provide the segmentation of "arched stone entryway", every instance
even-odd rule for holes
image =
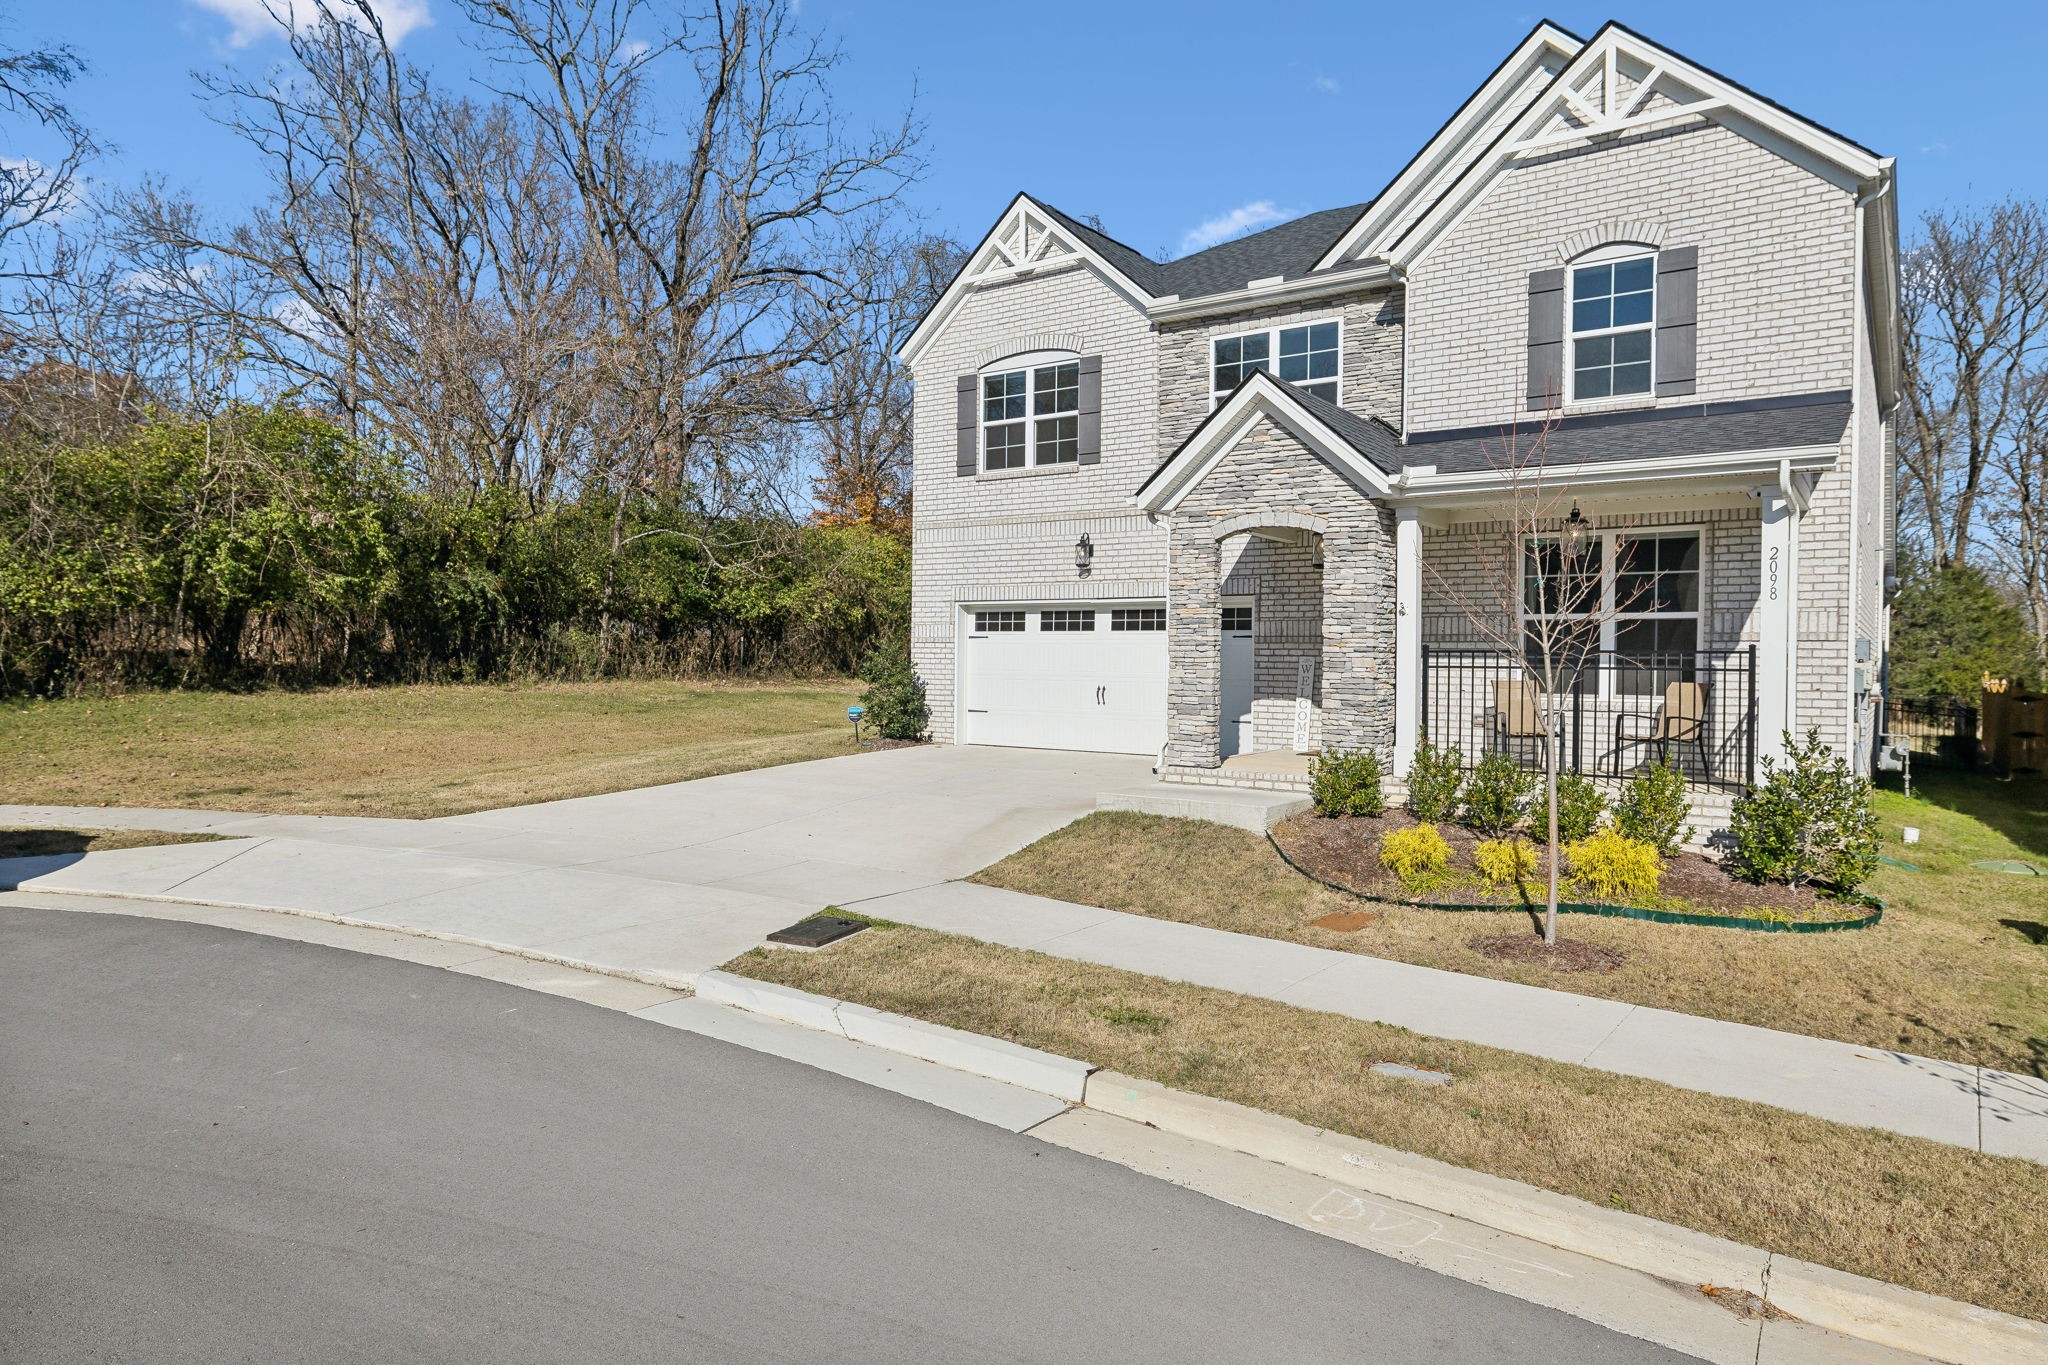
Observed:
[[[1306,693],[1310,715],[1304,747],[1391,748],[1393,738],[1394,648],[1393,518],[1390,512],[1336,472],[1287,430],[1263,421],[1236,441],[1229,452],[1168,514],[1170,530],[1168,736],[1166,756],[1168,767],[1215,768],[1222,762],[1222,609],[1227,569],[1259,580],[1255,591],[1276,629],[1257,642],[1259,678],[1254,699],[1253,745],[1294,749],[1302,738],[1292,716],[1297,693]],[[1252,564],[1244,565],[1246,536],[1258,541]]]

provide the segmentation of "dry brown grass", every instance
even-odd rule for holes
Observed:
[[[1625,964],[1611,973],[1563,973],[1538,965],[1491,960],[1468,946],[1475,937],[1534,930],[1526,912],[1453,912],[1387,905],[1380,921],[1352,934],[1316,928],[1309,921],[1361,902],[1318,885],[1287,866],[1262,836],[1213,824],[1118,812],[1090,815],[977,874],[976,881],[1044,896],[1844,1041],[2036,1074],[2048,1069],[2048,949],[2009,926],[2018,908],[2031,920],[2048,920],[2048,878],[2020,878],[1967,870],[1961,858],[2023,855],[1969,815],[1917,803],[1904,813],[1926,829],[1926,841],[1909,851],[1924,871],[1885,870],[1872,889],[1889,902],[1883,922],[1863,931],[1793,935],[1566,915],[1560,933],[1625,955]],[[1896,837],[1897,799],[1889,798],[1884,811]]]
[[[2035,1318],[2048,1317],[2048,1168],[1481,1046],[1424,1037],[1393,1027],[897,925],[861,934],[818,954],[757,950],[728,964],[727,970],[1033,1046],[1384,1144],[1865,1275]],[[1455,1083],[1440,1088],[1373,1074],[1366,1068],[1385,1059],[1450,1072]]]
[[[200,807],[244,811],[424,818],[671,782],[853,752],[845,708],[857,692],[852,684],[760,684],[618,681],[601,683],[504,686],[422,686],[224,693],[151,693],[49,702],[14,702],[0,709],[0,792],[15,803]]]
[[[148,830],[0,827],[0,859],[51,856],[175,844],[217,841],[221,835]]]

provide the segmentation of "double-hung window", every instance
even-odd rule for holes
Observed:
[[[1529,537],[1524,548],[1522,621],[1525,659],[1541,682],[1546,648],[1555,680],[1569,690],[1633,697],[1659,695],[1668,683],[1696,679],[1702,592],[1701,536],[1696,531],[1615,531],[1590,533],[1580,555],[1568,557],[1558,537]],[[1601,650],[1611,657],[1610,668],[1597,667]]]
[[[1569,311],[1571,398],[1578,402],[1650,393],[1652,389],[1652,353],[1655,324],[1655,255],[1634,254],[1626,257],[1575,265],[1571,268]]]
[[[1068,361],[982,376],[983,467],[987,470],[1021,469],[1030,464],[1042,467],[1078,462],[1079,362]]]
[[[1211,343],[1212,406],[1224,400],[1241,381],[1255,371],[1264,371],[1333,403],[1339,402],[1341,324],[1335,320],[1216,338]]]

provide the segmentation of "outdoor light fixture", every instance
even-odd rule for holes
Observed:
[[[1077,541],[1075,547],[1074,560],[1076,568],[1083,573],[1087,572],[1091,564],[1094,550],[1090,537],[1084,532]]]
[[[1575,501],[1563,527],[1562,549],[1567,558],[1576,560],[1584,554],[1590,525]]]

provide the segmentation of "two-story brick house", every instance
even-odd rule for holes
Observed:
[[[1518,702],[1530,685],[1513,645],[1533,612],[1583,615],[1588,661],[1572,691],[1569,754],[1586,771],[1617,771],[1661,736],[1696,777],[1739,786],[1785,730],[1813,728],[1866,767],[1877,723],[1892,559],[1891,435],[1900,372],[1894,163],[1615,24],[1587,40],[1540,25],[1372,202],[1320,212],[1171,262],[1156,262],[1026,194],[1013,201],[902,350],[916,380],[913,649],[939,741],[1157,753],[1169,779],[1253,781],[1300,771],[1299,753],[1326,745],[1380,748],[1399,774],[1421,736],[1477,753],[1528,738]],[[1566,575],[1590,596],[1560,600]]]

